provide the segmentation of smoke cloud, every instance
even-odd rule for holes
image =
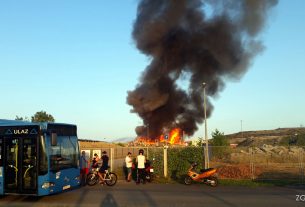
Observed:
[[[264,27],[268,12],[277,4],[277,0],[158,0],[142,0],[139,4],[132,34],[138,49],[150,58],[150,63],[141,76],[139,83],[133,91],[128,91],[127,103],[132,106],[132,112],[138,114],[143,120],[144,125],[136,128],[136,134],[141,135],[148,135],[152,139],[175,127],[181,128],[186,134],[191,135],[197,130],[197,124],[201,124],[204,120],[203,91],[202,83],[206,82],[207,104],[207,117],[211,115],[213,107],[208,98],[216,96],[224,89],[226,80],[239,80],[245,73],[253,58],[264,49],[263,45],[258,36]],[[177,82],[187,76],[189,82],[188,89],[182,89]]]

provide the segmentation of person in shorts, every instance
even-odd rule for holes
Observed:
[[[81,169],[80,173],[81,179],[81,184],[82,186],[86,185],[86,179],[87,175],[89,172],[89,162],[86,156],[85,151],[82,151],[80,161]]]
[[[125,161],[127,172],[127,177],[126,181],[129,182],[131,181],[131,175],[132,165],[132,161],[131,152],[128,152],[127,157],[126,155]]]

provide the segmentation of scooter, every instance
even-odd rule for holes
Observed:
[[[217,169],[213,168],[203,169],[200,170],[200,173],[196,172],[195,169],[198,164],[196,163],[192,163],[190,168],[188,170],[187,175],[185,178],[184,182],[186,185],[190,185],[193,181],[200,182],[202,182],[210,186],[215,187],[218,185],[218,180],[216,176]]]

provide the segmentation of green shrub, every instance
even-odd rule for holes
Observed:
[[[200,165],[198,165],[198,169],[203,168],[203,153],[203,148],[201,147],[186,147],[182,148],[168,148],[168,177],[179,182],[183,180],[192,162],[196,162]],[[164,171],[164,166],[163,160],[164,154],[164,150],[163,148],[160,148],[156,149],[150,149],[149,153],[150,157],[154,157],[156,159],[153,161],[154,171],[155,169],[155,174],[160,177],[163,177]]]
[[[305,146],[305,134],[299,134],[301,135],[288,136],[284,137],[281,139],[279,144],[283,146]]]
[[[227,138],[224,134],[225,133],[221,132],[217,129],[212,133],[212,139],[211,144],[214,146],[229,146],[229,142]]]

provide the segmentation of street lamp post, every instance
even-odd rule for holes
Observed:
[[[207,128],[206,110],[206,94],[205,92],[206,84],[204,81],[203,85],[204,101],[204,115],[205,131],[205,148],[206,148],[204,152],[205,152],[205,167],[206,169],[209,168],[209,159],[208,144]]]

